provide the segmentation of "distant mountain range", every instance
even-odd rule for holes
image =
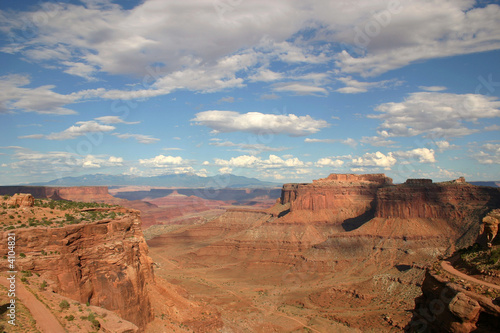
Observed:
[[[500,181],[470,181],[472,182],[467,182],[473,185],[482,186],[499,187],[500,187]]]
[[[279,187],[283,184],[262,181],[255,178],[251,178],[229,174],[207,177],[203,177],[193,174],[172,174],[149,177],[145,177],[125,175],[92,174],[75,177],[66,177],[57,179],[47,182],[27,184],[34,186],[146,186],[169,187],[196,188],[258,188]]]

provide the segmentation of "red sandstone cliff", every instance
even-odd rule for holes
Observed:
[[[285,184],[283,187],[280,202],[281,204],[289,207],[290,212],[282,218],[281,222],[320,222],[341,223],[350,218],[354,218],[365,214],[369,214],[374,208],[376,194],[379,188],[392,183],[391,179],[382,174],[366,175],[340,174],[333,174],[326,178],[317,180],[310,184]]]
[[[25,254],[27,258],[17,258],[16,265],[18,270],[28,270],[40,274],[54,291],[83,303],[88,302],[93,305],[100,306],[117,313],[124,318],[143,328],[152,318],[150,299],[146,286],[154,283],[152,261],[148,255],[148,248],[142,233],[138,211],[120,208],[116,211],[126,213],[114,219],[107,219],[90,223],[84,223],[56,228],[41,227],[16,229],[16,252]],[[0,255],[7,255],[7,242],[0,244]],[[8,270],[4,261],[0,266],[4,271]]]
[[[92,202],[104,202],[111,203],[115,198],[108,193],[108,186],[93,186],[71,187],[61,187],[39,186],[0,186],[0,195],[13,195],[16,193],[30,193],[36,198],[43,199],[47,198],[57,200],[63,199],[71,201]]]

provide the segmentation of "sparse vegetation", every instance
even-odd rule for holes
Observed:
[[[59,306],[61,310],[61,311],[66,310],[70,308],[70,305],[68,301],[64,300],[60,302]]]

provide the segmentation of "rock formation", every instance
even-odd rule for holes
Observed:
[[[47,198],[57,200],[63,199],[71,201],[96,202],[111,202],[114,198],[108,192],[108,186],[95,186],[73,187],[59,187],[37,186],[0,186],[0,195],[12,195],[16,193],[30,193],[34,198],[43,199]]]
[[[500,306],[493,303],[491,299],[468,290],[428,270],[422,285],[422,295],[416,301],[414,316],[406,328],[410,332],[451,332],[456,333],[479,332],[495,332],[500,326]]]
[[[28,207],[33,207],[34,203],[34,198],[31,194],[27,193],[16,193],[7,201],[7,205],[11,206]]]
[[[222,281],[242,286],[240,290],[250,290],[250,286],[267,287],[272,295],[281,295],[274,308],[288,310],[296,317],[300,313],[302,322],[323,322],[314,328],[319,331],[336,331],[330,324],[334,322],[347,323],[351,328],[364,329],[367,325],[374,331],[402,330],[412,315],[403,310],[413,307],[415,297],[419,295],[424,272],[421,267],[438,256],[454,251],[455,247],[471,245],[476,239],[482,217],[493,208],[500,207],[500,189],[475,186],[462,182],[434,183],[428,180],[410,180],[406,183],[397,185],[384,175],[333,175],[308,184],[284,184],[280,197],[275,206],[266,210],[230,209],[224,214],[203,224],[185,227],[149,240],[151,251],[173,258],[183,268],[193,267],[195,273],[202,271],[208,280],[224,277]],[[260,325],[269,325],[281,314],[270,309],[262,312]],[[466,311],[466,299],[459,295],[451,307],[458,313]],[[266,305],[257,298],[252,311]],[[278,331],[287,331],[281,326],[272,326]],[[347,308],[345,302],[349,302],[352,309]],[[216,284],[209,283],[210,289]]]
[[[284,184],[282,190],[280,203],[290,208],[288,213],[281,222],[306,222],[310,223],[317,222],[341,223],[348,219],[358,217],[364,214],[372,215],[375,202],[376,193],[380,187],[391,185],[393,180],[382,174],[367,175],[341,174],[333,174],[326,178],[317,180],[310,184]]]
[[[146,285],[154,283],[152,261],[148,255],[148,248],[142,234],[138,211],[119,208],[115,212],[125,214],[112,219],[69,225],[58,228],[41,227],[16,229],[16,252],[25,254],[26,258],[18,258],[16,265],[18,270],[32,271],[41,275],[55,292],[81,302],[103,307],[116,313],[140,327],[144,327],[152,319],[152,315],[149,296],[146,290]],[[0,255],[6,255],[8,251],[7,242],[0,244]],[[4,272],[8,270],[5,266],[7,261],[2,264]]]

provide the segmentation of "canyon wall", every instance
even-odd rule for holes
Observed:
[[[15,229],[17,254],[25,253],[25,258],[18,256],[16,263],[17,271],[28,270],[39,274],[48,282],[48,286],[58,293],[80,302],[102,307],[117,313],[123,318],[143,328],[152,318],[153,320],[149,296],[145,286],[155,283],[151,260],[148,255],[148,249],[141,230],[141,223],[138,211],[122,208],[115,208],[116,213],[123,213],[114,219],[105,219],[100,221],[75,224],[57,228],[37,227]],[[7,241],[0,245],[0,255],[7,255]],[[5,259],[0,266],[2,270],[7,271]],[[4,231],[5,240],[8,232]]]
[[[280,201],[281,205],[289,205],[289,214],[285,215],[282,221],[299,222],[320,222],[341,223],[350,218],[355,218],[364,214],[370,214],[373,210],[375,206],[375,198],[379,188],[393,183],[391,179],[382,174],[366,175],[342,174],[333,174],[326,178],[316,180],[311,184],[287,184],[283,185]]]
[[[117,200],[109,194],[107,186],[93,186],[71,187],[59,187],[37,186],[0,186],[0,195],[13,195],[16,193],[30,193],[36,198],[41,199],[45,199],[47,198],[57,200],[63,199],[71,201],[92,202],[109,202],[115,200]]]

